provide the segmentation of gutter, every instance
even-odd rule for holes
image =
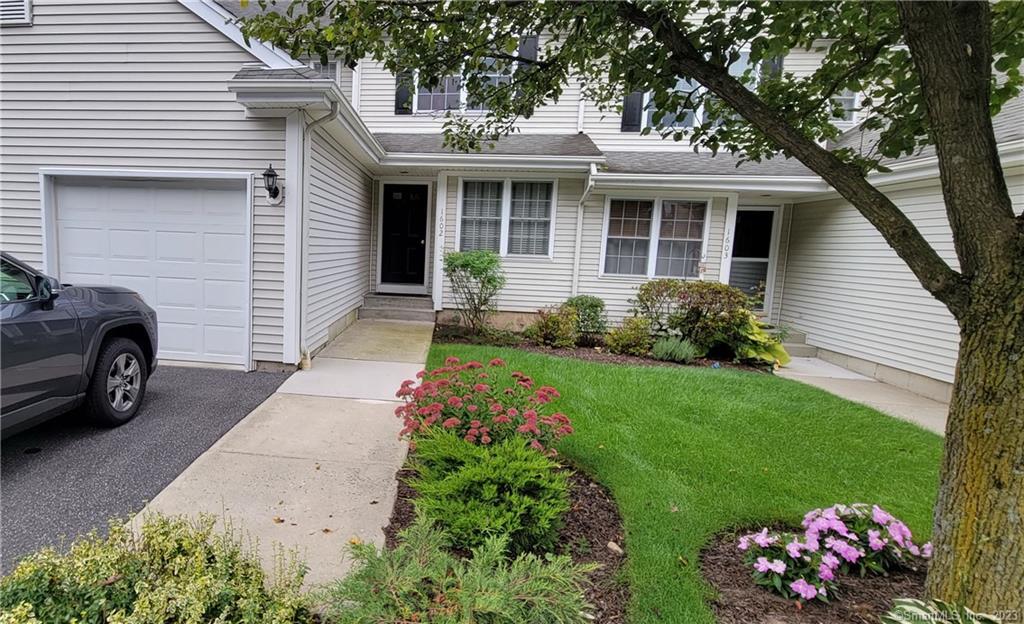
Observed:
[[[519,168],[572,171],[589,171],[597,163],[603,163],[605,159],[604,155],[584,156],[559,156],[537,155],[472,153],[467,154],[457,153],[420,153],[388,152],[380,163],[384,166],[425,166],[445,168],[470,167],[481,169],[500,169]]]
[[[581,257],[583,225],[584,215],[584,205],[595,187],[594,177],[598,174],[596,163],[591,162],[587,178],[586,185],[578,203],[577,212],[572,278],[571,285],[571,296],[577,296],[579,289],[579,277]]]
[[[817,176],[770,176],[724,175],[670,174],[645,174],[598,172],[593,175],[595,186],[602,187],[629,188],[687,188],[729,191],[794,192],[799,193],[826,192],[830,187]]]

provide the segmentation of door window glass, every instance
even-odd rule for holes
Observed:
[[[5,302],[22,300],[32,298],[34,294],[33,280],[25,271],[6,261],[0,261],[0,301]]]

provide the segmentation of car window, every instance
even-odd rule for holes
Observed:
[[[18,301],[34,297],[34,291],[33,280],[25,271],[6,261],[0,261],[0,302]]]

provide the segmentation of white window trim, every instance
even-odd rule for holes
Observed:
[[[705,110],[704,110],[703,99],[700,105],[693,109],[694,119],[694,125],[683,125],[666,127],[665,130],[683,130],[692,129],[703,122]],[[649,127],[653,130],[657,130],[657,124],[648,123],[648,106],[650,102],[651,93],[647,90],[644,94],[641,123],[641,130]],[[749,46],[742,46],[738,51],[748,53],[748,66],[750,62],[749,59],[750,50]],[[696,84],[695,91],[707,91],[706,87],[694,80]],[[753,84],[748,86],[756,87],[760,76],[755,74]]]
[[[415,70],[413,78],[413,94],[412,115],[434,116],[441,115],[452,112],[476,114],[485,113],[490,110],[486,108],[478,109],[468,109],[468,92],[465,85],[465,80],[464,71],[460,69],[460,74],[457,76],[460,80],[460,90],[459,107],[456,109],[446,109],[442,110],[432,109],[428,109],[420,110],[418,106],[419,86],[419,71]],[[480,75],[495,76],[506,76],[497,72],[485,72]],[[513,56],[519,56],[518,46]],[[511,80],[512,74],[507,75]],[[539,49],[539,38],[538,40],[538,51]],[[515,65],[518,66],[518,60]]]
[[[713,197],[705,196],[648,196],[606,195],[605,201],[598,272],[598,278],[634,281],[661,278],[691,280],[705,280],[707,253],[713,207]],[[660,240],[660,233],[662,206],[664,201],[697,202],[705,202],[706,208],[702,232],[701,253],[697,277],[656,276],[657,251]],[[651,228],[649,242],[646,274],[636,274],[607,273],[605,269],[611,202],[615,200],[624,201],[653,201]]]
[[[556,224],[556,217],[558,206],[558,179],[530,177],[500,177],[483,175],[458,177],[458,184],[456,202],[455,251],[461,251],[461,227],[464,195],[464,182],[468,181],[485,182],[498,182],[502,183],[501,223],[499,237],[499,255],[504,258],[533,260],[544,259],[550,260],[554,258],[554,248]],[[509,221],[510,223],[512,184],[516,182],[540,182],[552,184],[552,196],[548,248],[548,254],[509,254],[508,249]]]

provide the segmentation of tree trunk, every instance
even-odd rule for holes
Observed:
[[[938,498],[935,512],[934,553],[927,581],[927,595],[1005,617],[1007,622],[1024,622],[1024,270],[1018,268],[1010,279],[981,277],[975,285],[969,312],[960,320],[961,334],[960,354],[946,431],[946,442]]]

